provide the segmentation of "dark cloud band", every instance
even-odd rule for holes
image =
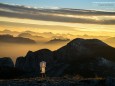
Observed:
[[[88,10],[72,9],[60,9],[56,10],[50,9],[35,9],[22,7],[16,6],[2,5],[4,4],[0,5],[0,8],[5,10],[3,11],[2,9],[0,12],[0,16],[10,17],[13,18],[11,17],[15,18],[19,18],[24,19],[24,18],[28,19],[37,20],[49,21],[60,22],[75,23],[79,23],[94,24],[99,24],[114,25],[115,23],[115,19],[108,19],[98,20],[90,18],[86,18],[88,15],[88,17],[91,16],[91,17],[94,16],[115,16],[115,12],[111,12],[95,11]],[[78,18],[74,17],[70,17],[66,16],[67,15],[70,15],[85,16],[85,18],[77,17]],[[65,15],[65,16],[60,16],[57,14]],[[55,14],[57,15],[54,15]]]

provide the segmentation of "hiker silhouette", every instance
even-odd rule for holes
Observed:
[[[40,63],[40,67],[42,79],[44,77],[46,77],[46,73],[45,75],[46,69],[46,62],[45,61],[41,61]]]

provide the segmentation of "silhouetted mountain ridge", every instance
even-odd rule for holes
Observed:
[[[115,54],[115,49],[111,47],[105,43],[97,39],[86,39],[78,38],[73,40],[66,45],[55,51],[51,51],[47,49],[45,49],[39,50],[35,52],[29,51],[25,57],[22,59],[26,59],[25,60],[23,67],[25,69],[24,71],[28,72],[27,69],[30,71],[34,71],[34,74],[33,73],[30,73],[32,77],[35,74],[35,75],[39,73],[40,74],[39,66],[39,62],[43,60],[45,60],[47,63],[47,75],[50,76],[62,76],[68,74],[72,75],[75,74],[79,74],[85,77],[93,77],[96,75],[103,77],[112,76],[114,76],[115,74],[115,61],[114,56],[115,58],[114,52]],[[16,68],[22,68],[20,64],[18,63],[19,61],[18,59],[16,62]],[[113,52],[108,52],[108,49],[110,50]],[[101,50],[104,49],[103,51]]]
[[[47,76],[53,76],[51,77],[70,75],[78,74],[84,77],[93,77],[97,76],[104,77],[115,77],[115,53],[115,48],[112,47],[108,45],[100,40],[96,39],[86,39],[78,38],[73,40],[66,45],[62,47],[61,48],[54,51],[50,51],[49,49],[42,49],[34,52],[30,51],[29,50],[25,57],[18,57],[16,61],[15,68],[21,71],[24,71],[24,74],[20,75],[23,77],[35,77],[40,75],[40,72],[39,63],[44,60],[45,61],[47,62],[47,66],[46,71]]]

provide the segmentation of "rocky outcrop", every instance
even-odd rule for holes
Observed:
[[[31,73],[33,73],[29,75],[35,76],[33,75],[38,75],[40,72],[40,68],[39,63],[44,60],[45,61],[47,62],[47,66],[51,65],[52,64],[54,60],[53,59],[53,55],[52,51],[51,51],[47,49],[41,49],[43,50],[39,50],[35,52],[29,51],[25,57],[21,57],[17,58],[15,67],[18,69]]]
[[[16,62],[15,67],[19,69],[20,70],[24,70],[25,58],[23,57],[18,57],[16,60]]]
[[[0,58],[0,67],[14,67],[14,64],[11,58],[7,57],[3,57],[5,58]]]
[[[11,58],[7,57],[3,57],[5,58],[0,58],[0,79],[10,79],[19,77],[21,74],[22,73],[14,68],[14,64]]]

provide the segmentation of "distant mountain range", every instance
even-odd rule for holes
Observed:
[[[56,35],[54,39],[54,35],[55,34],[48,32],[50,33],[44,33],[46,32],[42,33],[35,33],[31,31],[17,32],[18,33],[14,35],[16,35],[15,37],[13,36],[14,34],[16,31],[4,30],[2,31],[0,31],[0,35],[1,33],[0,38],[0,42],[15,43],[31,43],[33,41],[34,44],[35,42],[38,43],[52,44],[53,42],[53,44],[57,43],[61,43],[68,42],[71,40],[67,38],[63,38],[63,36],[59,36],[60,37],[62,38],[58,38],[58,36],[57,37]],[[45,36],[48,38],[43,37]],[[12,33],[13,35],[11,35]],[[58,35],[60,34],[56,34]]]
[[[33,35],[28,32],[23,32],[25,33],[21,33],[17,36],[19,37],[28,38],[36,41],[37,42],[43,42],[47,39],[46,38],[41,36],[35,35]]]
[[[73,40],[66,45],[55,51],[51,51],[48,49],[42,49],[34,52],[30,51],[29,50],[25,57],[18,57],[15,64],[15,67],[14,67],[12,62],[8,60],[4,60],[6,61],[4,65],[7,63],[9,63],[4,67],[11,69],[9,68],[14,68],[15,70],[13,71],[15,75],[9,76],[10,78],[14,78],[11,76],[20,77],[33,77],[40,76],[40,72],[39,63],[44,60],[45,61],[47,62],[47,66],[46,71],[47,76],[51,76],[54,77],[58,76],[73,75],[71,76],[78,74],[83,77],[93,77],[97,76],[102,77],[115,77],[115,48],[112,47],[101,41],[97,39],[87,39],[77,38]],[[2,78],[7,78],[5,75],[1,74],[2,76]],[[0,64],[2,62],[4,63],[3,60],[0,60]],[[0,73],[6,72],[5,70],[1,70],[3,71]],[[17,74],[17,69],[20,72],[18,73]],[[9,67],[8,65],[13,65]],[[1,64],[0,68],[3,64]],[[5,68],[3,67],[2,67],[3,69]],[[3,59],[5,59],[4,57]]]
[[[11,43],[16,43],[20,44],[18,43],[27,44],[35,44],[36,42],[35,41],[28,38],[18,37],[14,37],[11,35],[0,35],[0,42]]]
[[[62,38],[53,38],[55,39],[52,39],[46,43],[49,44],[53,44],[58,43],[69,42],[70,40],[71,39],[64,38],[60,39]]]
[[[114,47],[115,47],[115,37],[105,36],[94,36],[85,34],[83,35],[79,35],[65,34],[58,34],[60,33],[56,34],[49,32],[42,32],[44,33],[29,31],[30,30],[21,32],[15,31],[13,31],[6,29],[2,31],[0,31],[0,35],[9,35],[7,34],[12,35],[15,37],[19,37],[26,38],[33,40],[38,43],[52,44],[59,43],[64,43],[68,42],[76,37],[81,38],[87,39],[91,39],[94,38],[92,39],[96,38],[102,40],[108,44]]]

